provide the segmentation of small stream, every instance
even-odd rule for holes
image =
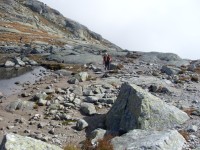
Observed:
[[[22,86],[21,85],[17,85],[14,83],[18,82],[21,83],[30,82],[30,84],[36,83],[34,82],[38,80],[43,76],[45,75],[42,73],[46,71],[46,69],[42,67],[22,67],[17,69],[13,68],[2,68],[4,67],[0,68],[0,92],[2,92],[4,96],[8,96],[19,92],[22,90]]]

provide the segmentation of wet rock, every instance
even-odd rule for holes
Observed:
[[[118,96],[116,101],[113,105],[109,112],[107,114],[106,121],[106,125],[108,130],[127,132],[130,130],[139,128],[142,129],[165,129],[170,127],[174,127],[175,125],[184,123],[185,121],[189,119],[189,116],[184,112],[173,106],[168,105],[168,104],[139,87],[133,84],[124,83],[121,88]]]
[[[35,150],[33,149],[42,150],[63,150],[60,147],[43,142],[39,140],[34,139],[30,137],[24,137],[16,134],[12,134],[10,133],[6,135],[5,135],[3,139],[2,144],[1,143],[0,149],[5,150],[20,150],[24,149]]]
[[[80,131],[81,130],[86,129],[84,128],[88,127],[88,123],[84,120],[83,119],[79,119],[76,124],[76,129]]]
[[[94,105],[93,104],[84,102],[85,103],[81,103],[81,108],[80,109],[83,113],[87,115],[91,115],[96,114],[96,110]]]
[[[171,149],[178,150],[182,150],[183,147],[185,142],[186,142],[182,135],[177,132],[176,130],[158,131],[150,131],[135,129],[125,134],[120,137],[116,137],[112,139],[112,143],[114,148],[114,150],[135,149],[139,150],[150,149],[170,150]]]

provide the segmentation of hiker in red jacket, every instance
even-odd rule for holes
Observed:
[[[103,57],[103,63],[105,66],[105,70],[109,70],[110,69],[110,65],[111,61],[112,60],[110,55],[106,53]]]

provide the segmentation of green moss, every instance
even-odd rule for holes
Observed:
[[[63,125],[67,126],[68,125],[72,122],[77,122],[75,120],[69,119],[70,120],[63,121],[62,124]]]
[[[38,110],[39,106],[36,102],[33,107],[33,109]]]

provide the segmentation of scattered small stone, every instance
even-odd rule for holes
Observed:
[[[198,126],[194,125],[190,125],[187,129],[188,132],[197,132],[198,128]]]
[[[29,94],[25,92],[20,95],[23,97],[27,97],[31,95]]]
[[[76,129],[78,130],[82,130],[87,127],[88,127],[88,123],[84,120],[83,119],[79,119],[76,124]]]
[[[8,128],[9,130],[14,128],[16,126],[7,126],[7,130]]]
[[[39,128],[43,128],[48,124],[44,122],[40,122],[37,127]]]
[[[49,131],[49,135],[50,134],[54,135],[55,133],[55,128],[53,128]]]
[[[26,129],[25,131],[24,129],[24,133],[30,133],[31,131]]]

